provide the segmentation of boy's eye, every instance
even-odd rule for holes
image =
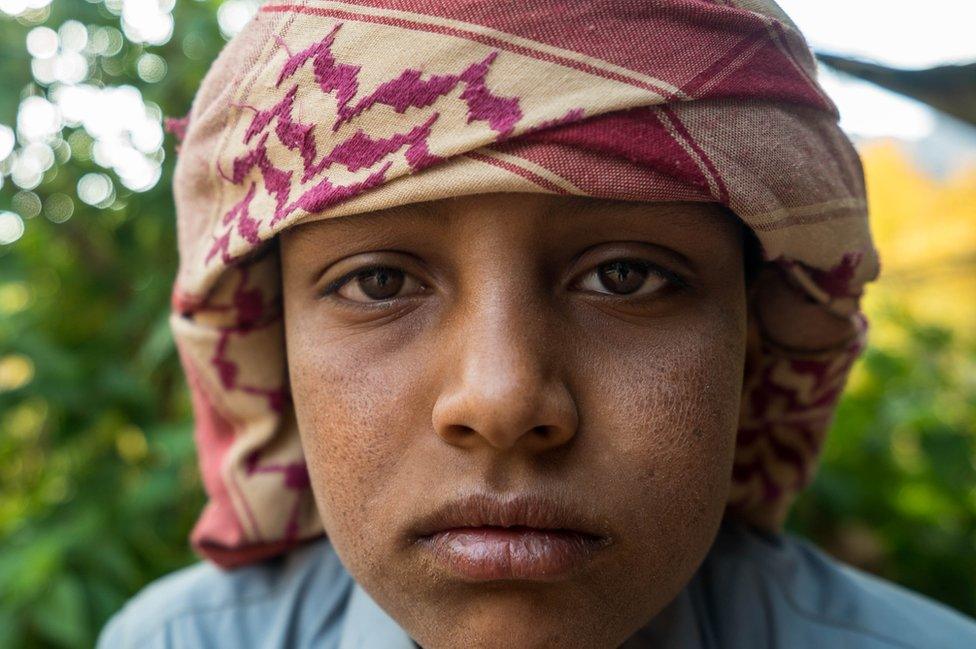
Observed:
[[[671,285],[680,286],[684,284],[681,278],[650,263],[632,259],[615,259],[597,266],[583,275],[582,279],[576,283],[577,288],[601,294],[638,297],[651,295]],[[376,265],[358,269],[336,280],[323,290],[322,297],[335,294],[347,301],[364,305],[393,300],[424,292],[427,288],[411,275],[396,267]]]
[[[404,287],[415,290],[424,288],[416,279],[399,269],[386,266],[373,266],[353,272],[339,279],[326,289],[325,294],[336,293],[349,301],[361,303],[390,300],[402,296],[398,295]]]
[[[668,274],[645,262],[627,259],[616,259],[602,264],[587,272],[578,284],[580,288],[598,293],[613,295],[642,296],[650,295],[675,282]]]

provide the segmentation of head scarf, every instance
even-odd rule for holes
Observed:
[[[287,383],[276,246],[267,244],[277,233],[298,223],[453,196],[499,192],[535,192],[640,201],[709,201],[727,206],[758,236],[765,263],[787,278],[797,305],[824,309],[850,329],[848,339],[828,349],[785,347],[794,311],[777,301],[779,331],[762,330],[762,354],[750,367],[744,389],[728,511],[759,527],[777,529],[796,493],[807,484],[850,366],[863,346],[866,323],[857,306],[863,285],[879,271],[867,224],[864,184],[859,158],[838,125],[836,108],[818,85],[813,57],[793,22],[770,0],[450,0],[281,0],[263,4],[255,18],[225,47],[205,78],[192,106],[174,178],[181,263],[173,294],[172,328],[192,393],[200,464],[209,500],[190,537],[197,551],[222,566],[240,565],[285,551],[323,531],[312,497]]]

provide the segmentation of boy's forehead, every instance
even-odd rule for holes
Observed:
[[[462,229],[476,222],[499,221],[512,230],[533,226],[548,233],[582,234],[609,231],[642,235],[655,231],[684,230],[701,236],[713,228],[733,229],[737,219],[718,204],[706,202],[628,201],[584,197],[537,194],[494,193],[462,196],[397,206],[385,209],[301,223],[285,231],[285,236],[295,235],[299,238],[322,236],[354,238],[369,233],[403,233],[407,228],[438,232],[444,232]]]

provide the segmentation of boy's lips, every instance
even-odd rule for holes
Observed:
[[[471,581],[506,580],[556,580],[587,562],[597,551],[612,543],[607,532],[576,510],[562,506],[552,500],[527,494],[504,498],[486,493],[477,493],[447,503],[419,520],[413,528],[413,538],[417,546],[430,553],[435,561],[462,578]]]

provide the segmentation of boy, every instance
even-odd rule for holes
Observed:
[[[256,19],[224,49],[195,99],[175,178],[181,253],[172,324],[194,397],[201,465],[210,501],[193,534],[193,544],[211,562],[164,578],[136,598],[103,631],[102,646],[577,647],[965,647],[976,643],[974,624],[944,607],[845,567],[779,530],[791,499],[807,483],[849,367],[863,346],[865,323],[857,307],[863,285],[877,275],[858,157],[836,125],[836,110],[816,84],[813,58],[795,27],[773,3],[756,0],[445,2],[410,0],[310,1],[264,5]]]

